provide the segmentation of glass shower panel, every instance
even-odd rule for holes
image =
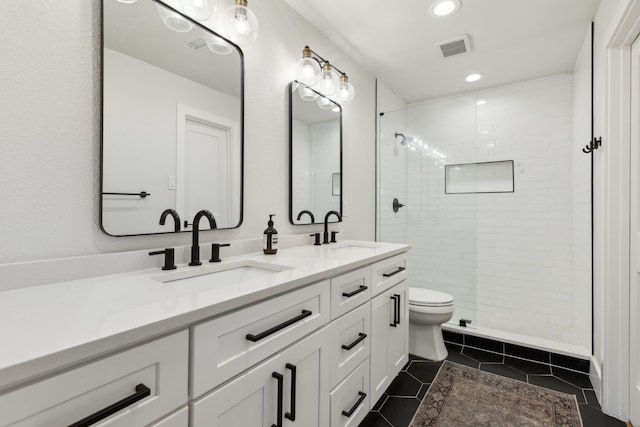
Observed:
[[[576,72],[518,83],[456,96],[410,104],[404,110],[384,112],[379,121],[378,166],[378,241],[407,242],[413,247],[408,259],[410,286],[439,290],[454,296],[456,309],[451,324],[457,325],[460,319],[473,320],[472,327],[481,329],[490,337],[494,331],[585,348],[591,348],[590,339],[590,159],[580,151],[588,139],[589,119],[589,75],[587,68],[577,68]],[[459,191],[446,191],[446,176],[460,180],[449,188]],[[394,199],[404,206],[394,211]]]

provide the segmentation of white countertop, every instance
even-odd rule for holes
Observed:
[[[21,383],[137,343],[182,329],[191,324],[266,298],[340,274],[359,267],[410,250],[410,245],[345,241],[335,244],[318,246],[308,245],[279,250],[275,256],[256,253],[226,258],[220,263],[209,263],[204,260],[201,267],[178,266],[178,270],[164,271],[158,268],[129,273],[97,277],[0,292],[0,391]],[[222,269],[246,261],[272,264],[294,268],[241,282],[212,286],[203,285],[202,281],[180,281],[164,283],[158,280],[159,276],[214,268]],[[352,244],[370,247],[343,247]]]

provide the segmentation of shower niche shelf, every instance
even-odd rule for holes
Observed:
[[[499,161],[459,164],[445,165],[445,194],[464,194],[487,193],[509,193],[514,192],[514,164],[513,160],[507,160],[505,161]]]

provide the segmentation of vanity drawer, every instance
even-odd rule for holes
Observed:
[[[327,280],[227,314],[198,325],[193,328],[191,385],[194,398],[247,369],[329,322],[330,315],[329,300],[329,281]]]
[[[101,421],[95,420],[92,424],[113,427],[145,426],[188,402],[188,332],[185,331],[136,347],[16,390],[0,396],[0,426],[43,427],[71,425],[109,407],[116,411]]]
[[[331,388],[335,387],[350,372],[365,360],[370,355],[370,342],[371,338],[370,323],[371,312],[370,311],[370,303],[368,302],[331,323],[330,329],[331,335]]]
[[[370,300],[372,294],[371,285],[371,267],[366,267],[342,275],[331,279],[331,319],[334,319]]]
[[[357,427],[361,421],[365,418],[370,408],[369,385],[369,359],[367,358],[341,383],[330,393],[330,423],[331,427]]]
[[[374,296],[390,288],[403,280],[407,278],[406,263],[406,254],[400,254],[377,263],[372,266],[372,280],[373,284],[372,295]]]

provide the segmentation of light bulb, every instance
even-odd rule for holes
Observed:
[[[182,8],[184,12],[188,15],[193,18],[201,21],[205,21],[211,18],[216,12],[218,7],[217,4],[217,0],[181,0]]]
[[[340,77],[340,82],[338,90],[336,96],[337,102],[345,105],[350,103],[354,98],[355,94],[355,90],[353,86],[348,82],[348,78],[344,73]]]
[[[303,50],[303,58],[296,64],[296,80],[305,85],[310,87],[316,85],[320,79],[322,74],[321,68],[317,60],[312,57],[312,53],[309,47],[305,46]]]
[[[313,90],[303,85],[300,85],[297,90],[299,95],[302,100],[307,101],[313,101],[317,99],[319,95]]]
[[[475,73],[467,76],[465,79],[468,82],[474,82],[480,80],[482,77],[482,75]]]
[[[209,49],[213,52],[220,55],[226,55],[230,54],[233,50],[233,48],[230,44],[220,37],[210,33],[206,32],[202,34],[204,34],[204,38],[206,42]]]
[[[236,5],[233,6],[226,10],[224,20],[226,32],[230,38],[240,45],[249,45],[257,38],[258,30],[258,21],[254,13],[246,7],[246,0],[236,0]]]
[[[189,32],[193,28],[193,24],[177,13],[173,12],[162,6],[158,3],[156,3],[156,7],[159,15],[164,24],[169,28],[174,31],[179,32]]]
[[[330,65],[328,61],[323,64],[322,75],[317,87],[320,93],[325,96],[332,96],[337,92],[339,83],[337,74],[332,70]]]
[[[335,107],[335,103],[330,99],[327,97],[323,96],[319,96],[316,100],[317,105],[322,109],[329,110],[327,109],[332,109]]]

